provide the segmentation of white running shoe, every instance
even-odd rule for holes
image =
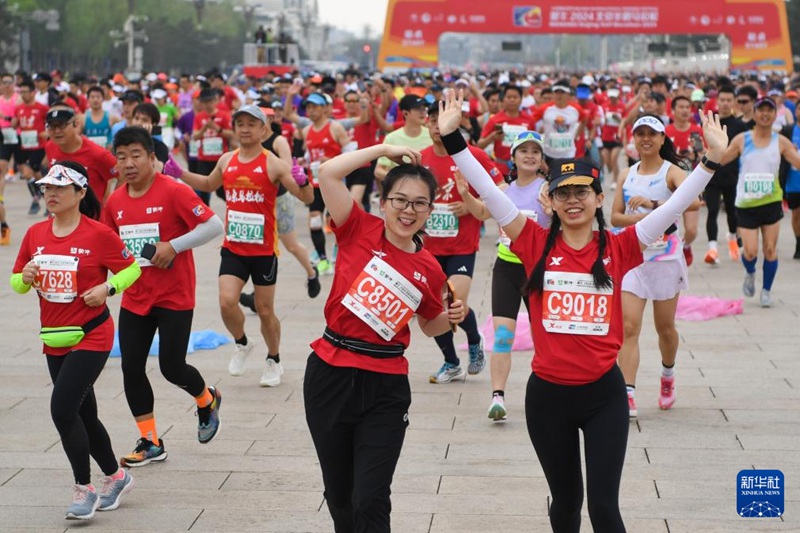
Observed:
[[[235,344],[235,349],[230,361],[228,371],[231,376],[241,376],[245,374],[246,370],[246,358],[253,349],[256,343],[250,340],[247,345]]]
[[[277,363],[273,360],[268,358],[266,363],[266,367],[260,380],[260,386],[265,387],[275,387],[281,384],[281,376],[284,372],[281,364]]]

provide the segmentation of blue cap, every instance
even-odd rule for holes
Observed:
[[[314,105],[324,106],[328,104],[324,96],[318,93],[312,93],[305,100],[304,104],[316,104]]]
[[[587,99],[591,97],[591,87],[579,85],[576,89],[576,99]]]

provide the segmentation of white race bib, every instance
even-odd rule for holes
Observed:
[[[99,146],[104,147],[108,144],[108,138],[105,136],[90,136],[89,139],[91,141]]]
[[[571,132],[550,132],[547,136],[546,142],[549,148],[550,148],[554,151],[562,152],[567,151],[573,147],[573,142],[574,138]]]
[[[19,141],[16,129],[9,127],[5,128],[2,128],[2,133],[3,143],[9,145],[18,144]]]
[[[408,324],[421,303],[422,293],[408,280],[382,259],[374,256],[355,280],[341,303],[384,339],[389,341]]]
[[[35,149],[39,144],[39,135],[37,131],[33,130],[20,131],[21,147],[24,149]]]
[[[514,141],[519,134],[527,130],[526,126],[520,125],[515,125],[503,124],[503,137],[502,146],[507,147],[511,147]]]
[[[314,161],[309,163],[309,168],[311,175],[311,182],[312,186],[318,186],[319,182],[319,170],[321,163],[318,161]]]
[[[248,213],[228,210],[227,215],[227,224],[226,239],[229,241],[250,244],[264,244],[265,216],[259,213]]]
[[[202,139],[202,148],[205,156],[213,156],[222,155],[223,151],[223,141],[222,137],[208,137]]]
[[[152,265],[148,259],[141,257],[142,250],[145,244],[155,244],[160,241],[159,223],[146,223],[144,224],[124,225],[119,228],[120,237],[123,241],[125,245],[135,258],[140,267],[147,267]]]
[[[757,200],[770,195],[774,192],[775,176],[769,173],[748,173],[744,175],[743,192],[743,198],[749,200]]]
[[[554,333],[585,335],[607,335],[610,325],[613,296],[613,288],[596,288],[591,274],[545,271],[544,281],[542,319],[545,330]]]
[[[509,248],[511,244],[511,239],[507,235],[501,226],[500,231],[500,235],[499,237],[501,244]],[[538,222],[538,212],[531,210],[519,210],[525,217],[534,221],[534,222]]]
[[[449,204],[441,203],[434,203],[432,212],[426,222],[426,233],[432,237],[453,237],[458,235],[459,227],[459,219],[449,208]]]
[[[199,152],[200,144],[200,140],[194,139],[189,142],[188,149],[188,158],[197,158]]]
[[[77,279],[78,257],[63,255],[46,254],[36,256],[32,259],[39,267],[39,271],[33,285],[45,300],[52,303],[71,303],[78,297]]]

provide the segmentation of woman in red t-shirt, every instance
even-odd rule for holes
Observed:
[[[409,321],[416,314],[419,328],[429,337],[440,335],[465,318],[463,302],[454,299],[446,310],[441,302],[446,278],[434,256],[424,249],[419,236],[431,212],[437,188],[436,178],[421,165],[421,155],[407,147],[382,144],[336,157],[319,166],[320,191],[330,214],[339,249],[336,272],[324,310],[327,326],[323,336],[312,343],[304,380],[304,398],[306,417],[322,470],[326,500],[336,531],[381,533],[390,531],[390,487],[407,428],[410,397],[408,362],[403,355],[410,341]],[[380,206],[386,220],[363,211],[351,197],[342,178],[358,168],[384,155],[399,164],[384,179]],[[404,155],[413,164],[403,164]]]
[[[73,501],[66,513],[66,519],[91,519],[96,509],[113,510],[119,505],[120,497],[133,487],[133,478],[118,465],[107,431],[98,417],[93,385],[103,368],[113,345],[114,327],[105,299],[130,286],[141,275],[141,270],[118,236],[97,220],[102,206],[88,187],[87,169],[74,162],[61,162],[52,166],[46,177],[37,181],[52,217],[31,226],[23,239],[11,278],[11,287],[22,295],[34,287],[39,295],[43,347],[52,381],[51,414],[74,474]],[[90,482],[90,451],[105,475],[99,494]],[[109,269],[117,274],[107,280]]]
[[[526,394],[526,418],[529,435],[553,496],[550,512],[551,526],[556,533],[579,531],[583,492],[579,430],[583,430],[586,464],[588,510],[594,531],[625,533],[625,528],[619,509],[619,490],[629,427],[626,385],[616,360],[623,338],[621,283],[625,274],[643,262],[642,250],[657,240],[693,201],[709,181],[727,145],[727,136],[714,116],[702,117],[709,150],[708,157],[683,183],[667,201],[644,218],[616,235],[606,231],[602,210],[603,198],[599,169],[583,159],[554,160],[550,165],[548,192],[554,210],[549,231],[523,215],[472,156],[457,129],[460,118],[461,97],[448,94],[446,108],[439,114],[439,126],[445,147],[470,184],[480,193],[488,208],[512,242],[511,250],[519,257],[526,271],[532,330],[536,350]]]

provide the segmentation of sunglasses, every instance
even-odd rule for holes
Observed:
[[[738,99],[735,101],[739,104],[744,105],[748,104],[752,102],[752,100],[748,99]]]
[[[517,135],[515,140],[524,142],[525,141],[535,141],[543,144],[543,138],[541,134],[537,132],[533,131],[526,131]]]

